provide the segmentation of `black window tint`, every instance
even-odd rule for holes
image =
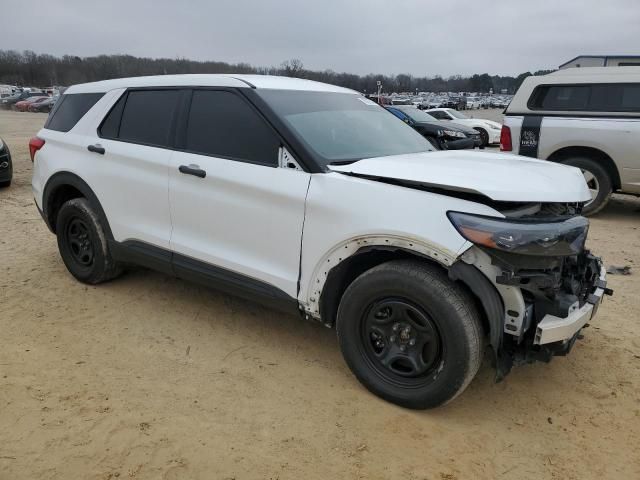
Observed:
[[[609,112],[640,112],[640,84],[620,84],[569,85],[547,86],[537,87],[529,103],[531,109],[576,111]]]
[[[541,100],[541,108],[547,110],[585,110],[587,107],[587,102],[589,98],[590,86],[564,86],[560,85],[547,87],[547,91]]]
[[[276,134],[265,122],[245,101],[235,94],[224,91],[195,90],[193,95],[188,122],[186,140],[186,147],[188,151],[231,158],[270,165],[277,165],[277,154],[280,142]]]
[[[172,121],[182,92],[175,90],[142,90],[140,91],[130,91],[127,97],[122,116],[118,138],[121,140],[157,146],[169,146]]]
[[[83,94],[65,94],[57,103],[54,109],[50,115],[45,125],[45,128],[63,132],[67,132],[73,128],[77,123],[95,104],[105,93],[85,93]]]
[[[589,109],[595,111],[625,112],[629,111],[640,112],[640,84],[611,84],[607,85],[592,85],[591,99],[589,103]]]
[[[621,100],[621,110],[625,111],[629,111],[640,112],[640,84],[636,84],[632,85],[624,85]]]
[[[619,111],[621,106],[623,90],[623,85],[593,85],[591,88],[591,97],[589,103],[589,110],[598,111]]]
[[[449,119],[448,115],[444,112],[440,111],[435,111],[431,112],[428,112],[429,114],[433,116],[437,119],[442,120]]]
[[[100,128],[100,136],[106,138],[117,139],[119,134],[119,129],[123,111],[127,96],[126,92],[112,108],[104,119]]]

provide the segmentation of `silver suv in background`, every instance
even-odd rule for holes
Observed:
[[[583,213],[594,214],[606,206],[612,192],[640,195],[640,67],[600,67],[596,68],[574,68],[558,71],[548,75],[527,77],[505,112],[504,124],[501,134],[501,149],[521,155],[572,165],[581,169],[592,195],[592,200],[586,204]]]

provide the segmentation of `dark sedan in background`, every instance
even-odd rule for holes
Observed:
[[[11,155],[8,147],[0,137],[0,188],[10,186],[12,178],[12,166]]]
[[[443,150],[472,149],[476,147],[481,147],[482,142],[479,132],[473,129],[456,125],[454,126],[447,122],[440,121],[414,106],[402,105],[385,106],[388,111],[412,127],[427,139],[436,149]]]

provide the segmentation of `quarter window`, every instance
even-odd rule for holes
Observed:
[[[69,132],[77,123],[97,102],[105,93],[81,93],[79,94],[65,94],[58,101],[43,128],[63,132]]]
[[[246,101],[235,94],[227,91],[203,90],[194,90],[188,120],[185,146],[187,151],[251,162],[277,166],[277,153],[280,146],[280,140],[271,128]]]

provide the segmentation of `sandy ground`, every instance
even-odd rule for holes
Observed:
[[[515,369],[503,383],[495,384],[487,360],[467,391],[446,408],[421,412],[404,410],[376,398],[359,385],[342,361],[334,331],[150,271],[136,270],[111,283],[91,288],[72,280],[59,258],[55,240],[39,217],[30,192],[31,163],[25,145],[45,121],[45,115],[0,111],[0,133],[14,153],[15,181],[11,188],[0,192],[0,480],[37,479],[277,479],[390,478],[442,480],[467,479],[640,479],[640,200],[618,197],[592,223],[590,246],[610,264],[632,265],[633,275],[609,277],[616,296],[604,302],[597,319],[568,357]]]

